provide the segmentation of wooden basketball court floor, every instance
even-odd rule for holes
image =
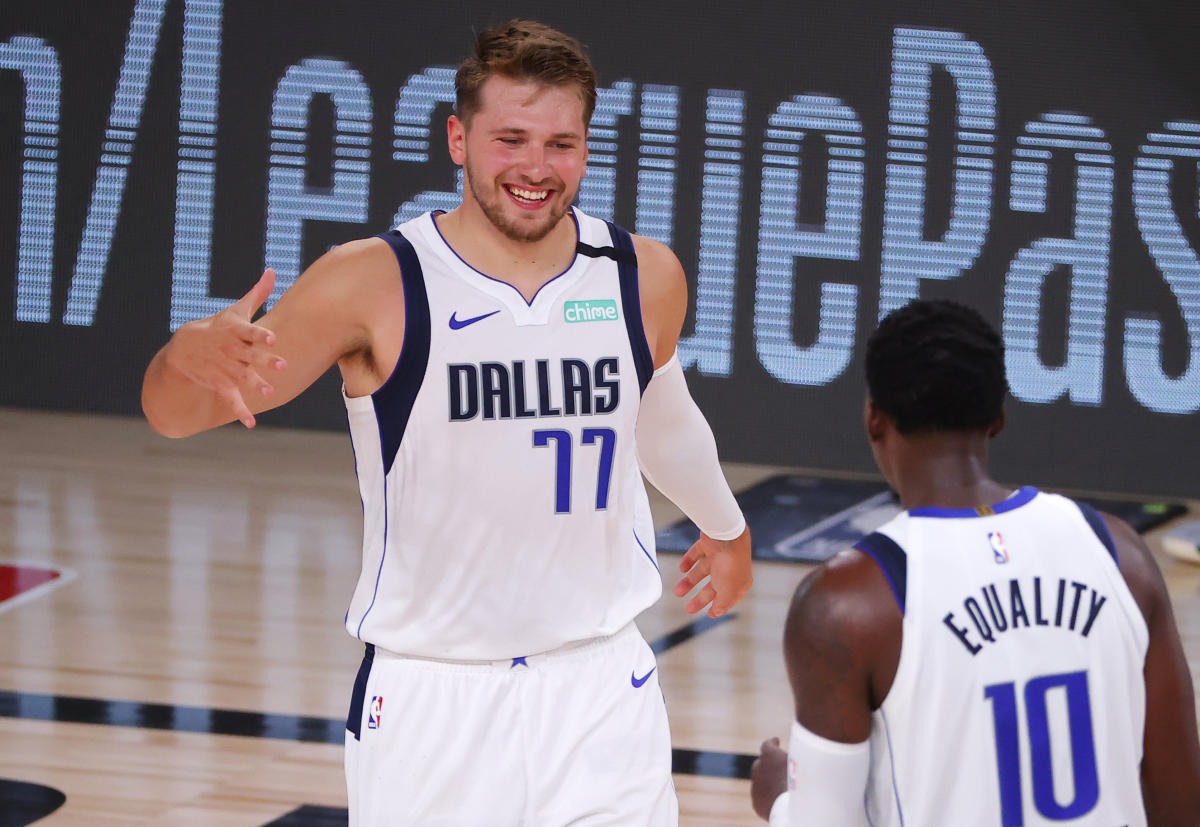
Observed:
[[[319,821],[345,809],[340,734],[362,648],[341,626],[358,568],[361,509],[345,434],[230,427],[179,442],[156,437],[140,419],[0,409],[0,563],[51,563],[68,571],[57,586],[0,614],[0,777],[57,788],[67,802],[39,825],[296,825],[297,810]],[[638,620],[644,635],[660,645],[659,668],[672,726],[683,825],[761,825],[750,810],[746,770],[763,737],[786,733],[791,704],[780,653],[781,625],[790,595],[808,566],[757,561],[753,592],[726,623],[695,625],[671,593],[678,556],[663,555],[665,597]],[[1167,558],[1158,547],[1158,531],[1147,535],[1166,575],[1194,677],[1200,675],[1200,568]],[[729,464],[726,471],[735,489],[746,487],[780,469]],[[655,519],[661,526],[678,518],[670,504],[655,498]]]

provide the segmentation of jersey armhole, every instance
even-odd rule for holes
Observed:
[[[641,310],[637,258],[630,233],[610,222],[606,222],[617,254],[613,256],[617,263],[621,297],[627,331],[641,392],[644,392],[654,372],[653,358],[645,333]]]
[[[383,469],[385,475],[390,471],[401,442],[427,368],[430,350],[431,334],[430,312],[422,268],[415,249],[409,240],[397,228],[378,236],[390,245],[400,266],[405,307],[405,325],[401,353],[391,375],[371,396],[379,425]]]
[[[891,538],[879,532],[874,532],[858,541],[854,548],[866,554],[879,566],[897,601],[902,615],[906,612],[907,559],[905,551]]]
[[[1107,524],[1098,511],[1088,504],[1076,501],[1075,503],[1092,530],[1100,541],[1105,547],[1119,567],[1118,555],[1113,538]]]

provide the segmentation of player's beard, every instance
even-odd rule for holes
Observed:
[[[503,184],[497,184],[490,194],[483,192],[468,162],[466,178],[474,199],[490,222],[510,240],[523,243],[530,243],[539,241],[546,237],[561,221],[574,198],[574,194],[569,198],[562,197],[562,191],[555,191],[547,197],[554,200],[544,208],[546,212],[544,221],[532,225],[514,220],[506,213],[502,199],[507,197]]]

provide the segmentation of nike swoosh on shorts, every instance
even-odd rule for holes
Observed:
[[[631,673],[631,683],[634,688],[638,688],[645,684],[657,667],[653,667],[652,669],[639,679],[636,675],[636,672]]]

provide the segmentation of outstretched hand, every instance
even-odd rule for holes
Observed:
[[[751,538],[748,527],[735,539],[726,541],[716,540],[704,534],[683,556],[679,568],[685,575],[674,587],[675,596],[682,598],[708,577],[708,582],[684,607],[689,614],[696,614],[711,604],[708,613],[711,618],[718,618],[741,601],[751,586],[753,579],[751,561]]]
[[[275,341],[274,332],[251,321],[255,312],[269,297],[274,287],[275,272],[268,268],[253,287],[241,299],[214,315],[185,325],[177,331],[165,353],[168,365],[195,383],[213,391],[231,407],[236,418],[249,428],[254,427],[256,419],[242,394],[244,388],[268,398],[274,391],[273,386],[264,379],[262,374],[270,370],[281,371],[287,369],[286,361],[272,351]]]

